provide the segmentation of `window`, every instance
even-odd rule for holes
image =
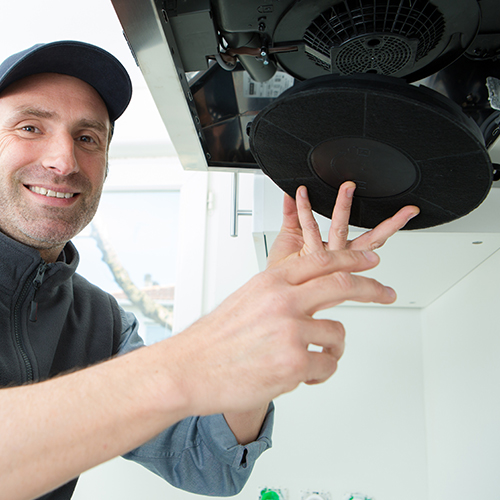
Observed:
[[[90,281],[114,296],[122,308],[137,315],[140,325],[139,332],[147,345],[168,337],[172,333],[179,223],[180,187],[175,184],[150,183],[159,180],[157,173],[161,169],[162,177],[169,168],[175,173],[176,167],[170,158],[116,160],[111,162],[109,178],[106,182],[99,208],[94,221],[73,240],[81,256],[78,272]],[[172,175],[174,182],[177,175]]]

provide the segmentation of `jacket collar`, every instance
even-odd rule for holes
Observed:
[[[0,274],[1,278],[0,285],[10,290],[15,290],[21,284],[44,262],[37,250],[16,241],[0,232]],[[79,262],[79,255],[74,245],[69,241],[63,249],[58,260],[54,263],[49,264],[45,275],[46,279],[51,278],[51,281],[61,282],[66,280],[72,276],[75,272]]]

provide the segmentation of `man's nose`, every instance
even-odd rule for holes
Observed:
[[[59,134],[51,138],[51,140],[44,144],[45,150],[42,162],[43,167],[60,175],[69,175],[80,170],[75,155],[75,145],[73,137],[69,134]]]

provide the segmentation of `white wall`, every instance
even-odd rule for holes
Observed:
[[[464,500],[484,498],[500,498],[500,402],[499,391],[500,369],[500,329],[498,320],[500,283],[500,252],[498,252],[423,312],[423,323],[424,365],[429,455],[429,476],[430,500]]]

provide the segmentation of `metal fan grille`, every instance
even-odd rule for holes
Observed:
[[[438,43],[443,35],[445,27],[445,20],[438,8],[426,0],[396,0],[380,1],[347,0],[329,8],[317,17],[306,30],[303,37],[309,57],[326,69],[331,69],[330,54],[332,48],[345,48],[342,56],[344,61],[370,58],[385,62],[378,68],[367,65],[365,70],[348,68],[344,63],[336,61],[334,65],[344,74],[370,71],[390,75],[402,68],[408,63],[408,52],[414,39],[417,43],[414,55],[415,62],[426,56]],[[370,47],[370,39],[365,39],[367,35],[373,35],[373,39],[378,42]],[[360,38],[364,39],[358,43],[354,39]],[[359,52],[364,51],[364,56]]]
[[[415,60],[414,52],[412,46],[406,38],[392,35],[375,36],[371,35],[351,40],[343,44],[335,55],[334,63],[339,73],[345,75],[356,73],[374,73],[386,75],[392,75],[402,70]]]

